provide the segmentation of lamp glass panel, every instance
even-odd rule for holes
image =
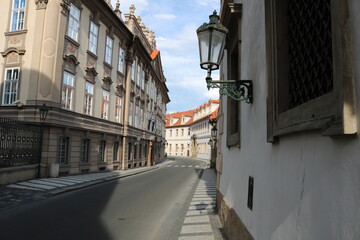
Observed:
[[[200,60],[201,67],[206,68],[208,67],[208,64],[204,64],[207,63],[209,60],[209,43],[210,31],[203,31],[198,33],[199,46]]]
[[[212,44],[211,48],[212,48],[210,57],[209,61],[215,63],[216,65],[220,65],[221,58],[223,54],[224,47],[226,38],[226,33],[214,30],[212,34]]]

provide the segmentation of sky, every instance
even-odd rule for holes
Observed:
[[[215,10],[219,13],[220,0],[120,0],[120,8],[122,15],[128,13],[130,5],[134,4],[136,17],[140,16],[143,22],[150,30],[155,32],[157,48],[160,52],[164,72],[171,102],[167,106],[167,112],[176,112],[194,109],[205,103],[210,99],[219,99],[218,89],[207,90],[205,79],[207,71],[200,68],[198,44],[196,29],[205,22],[209,22],[209,16]],[[212,74],[213,79],[217,79],[219,73],[215,71]],[[111,0],[114,8],[117,0]]]

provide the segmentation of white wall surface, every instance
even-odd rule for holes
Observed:
[[[220,192],[224,195],[225,199],[234,209],[254,238],[258,240],[267,239],[279,239],[283,240],[302,239],[306,240],[333,239],[360,239],[360,147],[359,136],[326,137],[321,135],[320,131],[313,131],[281,136],[279,142],[273,144],[267,142],[266,107],[266,97],[267,93],[266,76],[264,1],[260,0],[243,0],[242,35],[241,74],[242,79],[252,79],[254,83],[254,104],[241,103],[241,148],[227,148],[225,134],[222,139],[223,171],[220,180]],[[351,12],[350,20],[353,22],[354,58],[356,65],[356,91],[358,98],[360,94],[360,29],[358,24],[360,20],[360,2],[356,0],[349,0]],[[254,177],[254,196],[253,211],[247,208],[248,177]],[[224,134],[226,131],[226,114],[224,114]],[[223,109],[227,109],[226,101],[222,101]],[[359,115],[359,105],[356,112]]]

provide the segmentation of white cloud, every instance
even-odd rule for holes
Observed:
[[[219,89],[217,88],[215,89],[210,89],[209,92],[206,88],[207,91],[204,93],[204,97],[216,100],[219,99]]]
[[[176,17],[175,15],[171,14],[155,14],[154,16],[155,18],[168,20],[175,19]]]
[[[215,10],[215,8],[219,8],[219,4],[220,5],[218,0],[196,0],[197,3],[201,5],[206,6],[213,7]]]

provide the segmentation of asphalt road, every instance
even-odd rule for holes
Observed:
[[[176,164],[188,167],[169,167],[163,166],[156,170],[129,177],[108,182],[52,197],[26,205],[0,215],[0,240],[8,240],[61,240],[86,240],[166,240],[177,239],[189,203],[191,199],[191,194],[195,189],[201,169],[187,166],[204,165],[203,161],[181,158],[176,158]]]

